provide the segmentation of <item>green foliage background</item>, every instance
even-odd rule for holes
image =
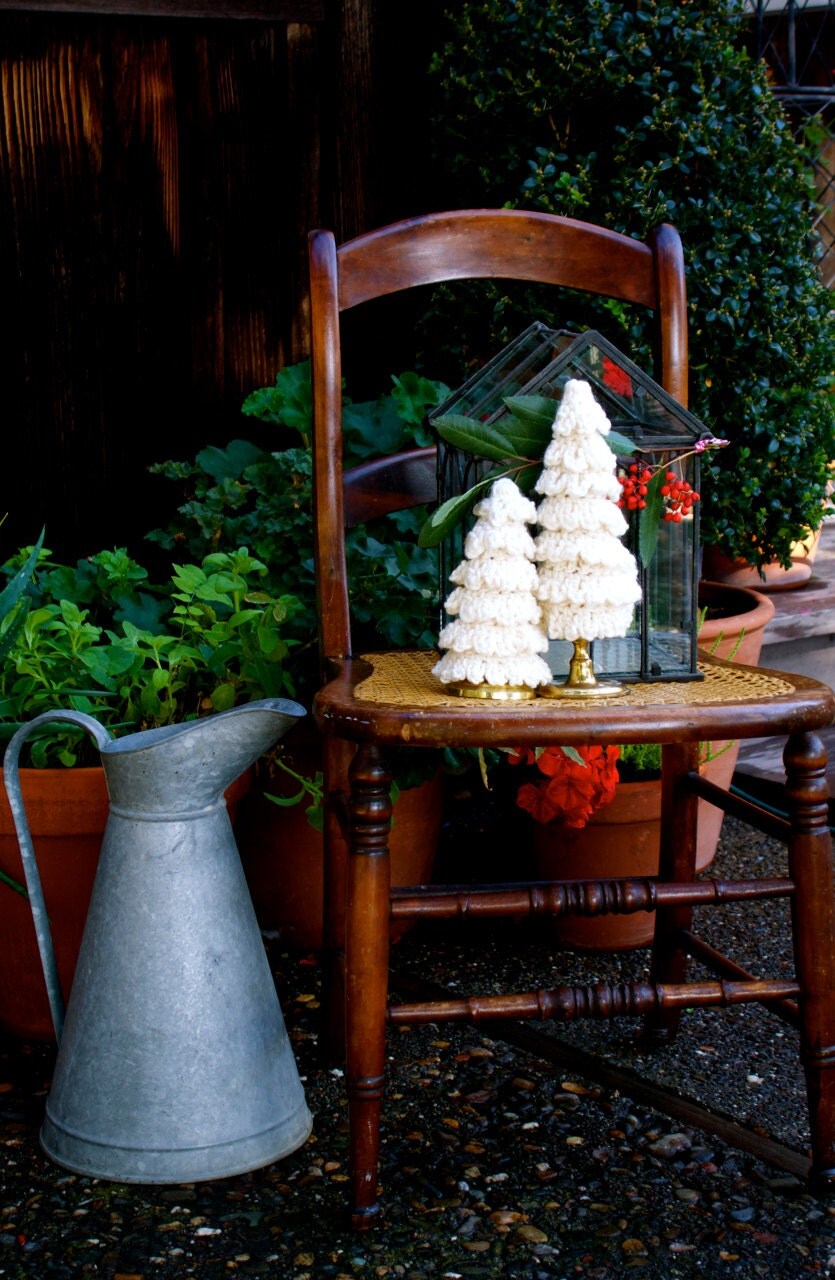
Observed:
[[[820,522],[830,460],[834,457],[832,388],[835,329],[830,292],[821,285],[811,227],[811,182],[804,154],[767,82],[764,66],[747,52],[743,7],[728,0],[630,0],[468,0],[448,7],[430,74],[436,95],[433,128],[446,206],[525,206],[595,222],[643,239],[660,220],[674,223],[682,234],[688,271],[691,359],[691,408],[716,435],[730,439],[703,483],[702,540],[759,563],[775,556],[787,564],[792,540]],[[639,362],[650,359],[648,317],[576,295],[564,299],[565,312],[555,317],[531,296],[494,286],[489,306],[476,305],[494,348],[537,315],[562,327],[596,326]]]

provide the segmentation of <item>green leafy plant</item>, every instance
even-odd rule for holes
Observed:
[[[811,218],[814,197],[806,155],[768,84],[764,66],[746,52],[745,5],[719,0],[683,5],[672,0],[619,4],[606,0],[469,0],[446,8],[430,73],[436,98],[431,123],[447,206],[523,206],[583,219],[644,239],[661,220],[674,223],[682,234],[688,275],[691,386],[690,408],[733,446],[714,460],[701,515],[703,541],[759,565],[775,558],[788,565],[793,542],[820,524],[835,448],[831,358],[835,328],[830,292],[820,282]],[[478,340],[492,350],[535,316],[553,317],[554,296],[502,284],[481,288],[468,308]],[[643,364],[651,357],[649,321],[643,310],[571,293],[557,300],[572,326],[598,328]],[[456,286],[456,313],[464,330],[468,297]],[[440,302],[424,317],[427,333],[439,326]]]
[[[620,748],[620,752],[618,760],[618,772],[621,780],[630,780],[644,778],[660,777],[661,769],[661,745],[656,743],[640,743],[638,744],[623,744]]]
[[[49,551],[38,547],[22,551],[1,568],[9,583],[0,597],[25,578],[28,585],[27,609],[21,622],[16,604],[0,620],[0,742],[6,742],[22,723],[50,710],[70,708],[90,714],[116,734],[156,727],[218,711],[257,697],[276,696],[293,692],[287,664],[292,645],[283,627],[300,606],[296,597],[263,590],[267,567],[244,549],[209,554],[201,564],[175,564],[168,583],[151,585],[146,570],[121,550],[100,552],[72,566],[51,561]],[[71,726],[48,725],[29,742],[29,757],[34,767],[70,766],[87,761],[89,747],[85,734]]]
[[[5,659],[25,623],[29,606],[29,593],[32,574],[39,557],[45,534],[42,530],[37,542],[29,551],[25,561],[9,579],[0,592],[0,617],[3,621],[3,628],[0,634],[0,663]]]
[[[309,361],[281,369],[273,386],[254,391],[244,402],[243,412],[284,432],[293,431],[302,440],[271,452],[247,440],[234,440],[224,448],[210,447],[199,451],[193,462],[169,461],[154,465],[150,470],[178,483],[184,495],[173,521],[148,535],[160,547],[196,558],[207,545],[221,551],[245,544],[268,567],[265,588],[276,592],[290,589],[302,604],[287,621],[286,633],[295,645],[288,663],[299,696],[307,697],[318,677],[317,628],[312,538],[312,404]],[[380,635],[393,647],[431,647],[435,641],[438,582],[437,556],[417,544],[424,513],[415,508],[349,531],[346,538],[352,587],[352,608],[359,644],[378,645]],[[450,394],[446,386],[409,372],[392,378],[391,392],[374,400],[356,404],[345,398],[345,466],[432,441],[424,414]]]
[[[242,404],[243,415],[275,428],[281,447],[268,451],[245,439],[202,449],[192,462],[165,461],[150,469],[180,486],[183,498],[172,521],[150,533],[149,539],[166,550],[196,558],[207,545],[219,552],[245,544],[267,568],[263,589],[276,594],[291,590],[299,604],[282,622],[282,634],[290,647],[283,664],[297,698],[309,699],[319,679],[312,527],[312,399],[310,363],[306,361],[279,370],[274,385],[254,390]],[[425,512],[415,508],[346,532],[356,646],[378,647],[381,637],[394,648],[432,647],[436,639],[439,581],[436,555],[417,541]],[[375,399],[356,403],[345,394],[343,405],[345,469],[374,457],[434,442],[425,414],[450,394],[447,385],[407,371],[391,378],[391,391]],[[280,745],[271,755],[266,772],[283,771],[296,784],[287,795],[269,795],[277,805],[305,803],[309,823],[321,829],[321,774],[293,771]],[[411,751],[398,754],[394,791],[419,784],[438,768],[440,753]]]

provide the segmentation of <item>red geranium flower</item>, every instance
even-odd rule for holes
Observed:
[[[535,767],[542,778],[523,783],[517,792],[516,803],[540,823],[558,822],[567,827],[582,828],[595,812],[613,799],[618,780],[616,762],[619,756],[619,747],[582,746],[570,755],[560,746],[550,746],[537,752],[527,749],[514,749],[509,762]]]

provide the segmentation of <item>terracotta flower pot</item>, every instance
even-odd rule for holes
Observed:
[[[810,579],[821,532],[820,527],[792,545],[791,564],[787,569],[775,561],[762,565],[762,571],[743,558],[731,558],[712,547],[704,547],[703,552],[702,571],[705,578],[735,586],[746,587],[762,592],[770,592],[799,587]]]
[[[69,997],[108,814],[108,795],[102,768],[20,769],[19,778],[51,928],[62,992],[65,1000]],[[53,1040],[54,1034],[29,901],[4,883],[0,887],[0,1028],[23,1040]],[[4,786],[0,788],[0,868],[21,885],[25,881],[15,829]],[[226,792],[231,815],[252,780],[248,772]]]
[[[533,843],[536,875],[543,879],[597,879],[652,876],[658,873],[661,791],[660,778],[619,783],[613,801],[595,814],[585,828],[573,831],[554,826],[534,824]],[[700,605],[710,610],[698,636],[700,650],[754,666],[759,660],[765,628],[776,610],[772,600],[750,589],[703,581],[699,586]],[[554,931],[559,940],[580,950],[625,950],[650,945],[654,932],[654,913],[639,912],[631,915],[610,914],[587,919],[568,916],[554,920]],[[724,813],[703,800],[699,804],[696,868],[699,873],[709,866],[716,854]],[[733,776],[740,744],[716,742],[705,748],[708,757],[700,767],[703,774],[718,785],[727,788]]]
[[[759,664],[765,629],[775,614],[775,604],[768,596],[747,588],[703,580],[699,585],[699,604],[709,610],[699,632],[698,647],[708,654],[752,666]],[[707,759],[701,770],[715,784],[726,789],[731,783],[739,752],[739,741],[705,743]],[[701,870],[712,861],[720,836],[724,816],[722,811],[704,801],[699,802],[699,839],[697,865]]]
[[[22,769],[19,776],[53,937],[62,992],[68,998],[84,926],[108,811],[108,796],[102,768]],[[0,883],[0,915],[3,943],[0,953],[0,1024],[5,1031],[25,1040],[52,1040],[54,1034],[29,902],[6,885]],[[12,817],[4,787],[0,793],[0,868],[22,885],[24,874]]]
[[[261,928],[278,934],[283,944],[300,951],[319,951],[323,942],[323,836],[307,822],[304,803],[288,808],[277,806],[254,788],[241,808],[236,828],[236,837],[256,913]],[[405,885],[428,883],[431,878],[442,819],[443,778],[440,774],[419,786],[401,791],[395,804],[390,848],[393,884]],[[391,936],[400,936],[408,926],[401,925]]]
[[[534,824],[533,845],[536,876],[542,879],[611,879],[621,877],[639,878],[657,874],[660,836],[660,780],[619,783],[612,802],[596,812],[583,829],[566,829],[554,824]],[[557,940],[580,950],[624,950],[649,945],[654,933],[654,913],[641,912],[630,915],[611,914],[590,918],[575,916],[555,917],[554,932]]]
[[[710,655],[749,665],[758,665],[765,628],[774,616],[776,609],[772,599],[751,588],[709,580],[701,580],[698,587],[700,608],[707,608],[708,613],[701,626],[698,637],[698,648]]]

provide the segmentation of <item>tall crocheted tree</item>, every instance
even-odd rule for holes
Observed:
[[[589,382],[578,379],[567,380],[555,417],[552,438],[543,457],[543,470],[534,487],[543,496],[536,510],[540,530],[535,543],[538,570],[537,597],[541,604],[545,628],[550,638],[574,641],[575,646],[599,638],[626,635],[641,594],[635,559],[621,540],[627,529],[626,521],[616,502],[622,492],[616,476],[616,460],[605,439],[612,426],[605,412],[595,399]]]
[[[541,622],[541,612],[535,596],[536,576],[534,539],[526,527],[536,521],[535,503],[525,497],[510,478],[498,479],[486,497],[473,508],[477,521],[465,538],[465,558],[449,575],[454,588],[444,605],[452,619],[439,634],[439,646],[446,651],[432,669],[443,683],[462,687],[460,693],[472,687],[494,688],[499,696],[510,689],[533,690],[552,681],[551,669],[539,655],[549,647]]]

